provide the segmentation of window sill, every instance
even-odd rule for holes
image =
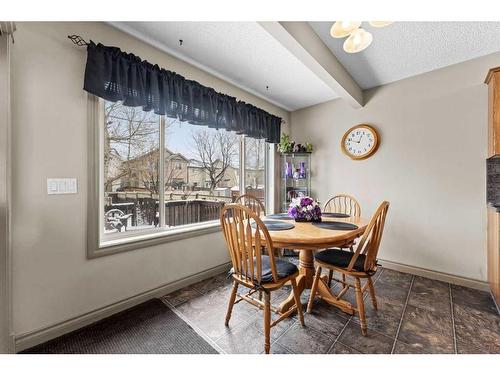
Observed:
[[[153,246],[164,243],[176,241],[203,235],[217,232],[221,230],[219,220],[202,225],[188,226],[176,229],[169,229],[159,230],[152,233],[130,236],[102,241],[96,249],[89,248],[87,252],[87,258],[91,259],[99,257],[142,248]]]

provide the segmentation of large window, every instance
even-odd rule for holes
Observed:
[[[230,132],[192,124],[142,111],[141,108],[126,107],[118,103],[99,101],[103,114],[101,118],[99,163],[101,172],[99,181],[101,226],[100,244],[122,238],[134,240],[148,234],[168,234],[180,229],[189,230],[218,224],[220,211],[224,204],[233,202],[237,196],[246,192],[266,201],[266,164],[268,147],[265,141],[246,137]]]

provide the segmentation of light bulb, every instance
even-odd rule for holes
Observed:
[[[351,23],[351,21],[342,21],[341,24],[343,29],[348,29],[350,27]]]
[[[359,28],[352,32],[350,36],[344,41],[343,48],[347,53],[356,53],[361,51],[368,47],[372,43],[373,37],[371,33],[361,28]]]
[[[336,21],[332,26],[330,31],[330,35],[334,38],[342,38],[348,36],[361,25],[361,21]]]

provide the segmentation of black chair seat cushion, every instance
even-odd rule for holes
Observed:
[[[333,265],[334,266],[342,268],[347,268],[351,260],[355,253],[343,250],[333,249],[328,249],[315,254],[315,259],[321,262]],[[360,254],[355,263],[353,269],[357,271],[364,271],[365,254]]]
[[[298,268],[292,263],[278,258],[274,258],[275,262],[277,275],[278,279],[282,279],[294,274],[294,273],[298,272]],[[269,256],[262,255],[261,260],[261,265],[262,269],[261,284],[269,283],[274,282],[273,276],[272,274],[270,260]],[[254,267],[258,266],[255,259],[254,261]],[[231,274],[235,271],[232,268],[230,272]],[[255,269],[255,275],[257,272]]]
[[[274,258],[276,269],[278,279],[282,279],[294,274],[294,273],[298,272],[298,268],[292,263],[278,258]],[[261,258],[262,272],[261,283],[265,283],[274,282],[272,273],[271,269],[270,260],[269,256],[262,256]],[[254,266],[256,266],[256,261],[254,261]]]

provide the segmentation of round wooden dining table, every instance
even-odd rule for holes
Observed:
[[[367,219],[354,217],[344,218],[323,217],[322,222],[345,222],[354,224],[359,228],[351,230],[341,230],[327,229],[316,226],[309,222],[296,222],[292,220],[283,220],[292,223],[296,226],[290,230],[269,231],[273,244],[274,248],[280,248],[291,249],[300,251],[299,256],[299,276],[296,281],[301,294],[306,289],[311,289],[315,272],[314,263],[314,252],[333,247],[343,247],[349,244],[363,234],[369,222]],[[295,304],[293,294],[292,293],[285,301],[280,304],[279,309],[282,312],[286,311]],[[321,283],[322,287],[318,288],[318,292],[320,296],[324,292],[326,298],[330,299],[331,295],[324,290],[325,283],[327,284],[326,276],[324,276]]]

